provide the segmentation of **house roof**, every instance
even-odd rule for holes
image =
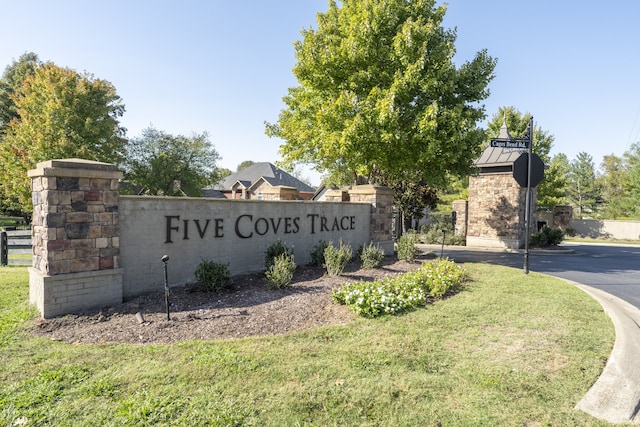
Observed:
[[[506,166],[510,166],[520,156],[521,152],[519,151],[512,151],[497,147],[487,147],[479,158],[475,161],[475,165],[480,168]]]
[[[306,192],[313,193],[315,189],[291,175],[285,171],[268,162],[260,162],[243,169],[228,176],[219,184],[214,188],[224,191],[230,191],[235,183],[240,182],[247,188],[257,181],[261,178],[273,186],[277,186],[292,187],[301,192]]]

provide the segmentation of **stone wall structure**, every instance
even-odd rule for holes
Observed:
[[[228,264],[232,275],[264,270],[264,256],[268,247],[280,239],[293,250],[296,262],[301,265],[309,262],[311,250],[321,241],[343,241],[355,248],[373,242],[379,244],[388,255],[393,253],[391,227],[393,192],[386,187],[358,186],[349,191],[350,202],[273,201],[215,199],[179,197],[118,196],[118,186],[122,173],[113,165],[74,159],[40,162],[35,170],[30,171],[34,208],[32,233],[33,249],[33,264],[30,270],[30,300],[45,318],[121,303],[126,298],[147,292],[164,291],[164,278],[161,257],[169,255],[169,286],[176,286],[195,282],[194,270],[204,258]]]
[[[468,210],[468,200],[457,200],[452,203],[452,211],[456,213],[456,220],[454,228],[454,233],[459,236],[467,236]]]
[[[469,177],[469,186],[467,237],[466,242],[467,246],[488,247],[499,247],[513,249],[519,249],[525,246],[525,233],[527,217],[531,218],[530,225],[531,231],[535,231],[536,224],[534,216],[537,194],[536,187],[531,190],[530,210],[529,215],[525,215],[527,190],[519,185],[513,177],[513,165],[522,153],[518,150],[505,149],[497,147],[487,147],[475,164],[479,170],[478,175]],[[504,139],[511,138],[504,122],[500,132],[500,137]]]
[[[501,247],[515,249],[524,248],[525,224],[526,188],[522,188],[513,178],[512,173],[496,173],[492,174],[482,174],[470,177],[469,186],[469,211],[467,233],[467,246],[492,247]],[[532,214],[536,199],[537,191],[532,189]],[[535,227],[533,219],[530,226]]]
[[[113,165],[76,159],[46,161],[38,164],[37,169],[30,171],[33,205],[32,236],[33,256],[30,271],[30,300],[40,311],[44,318],[82,309],[87,306],[116,303],[122,301],[122,270],[119,266],[118,182],[122,175]]]
[[[377,243],[384,249],[386,253],[393,253],[394,249],[394,242],[392,234],[393,200],[393,190],[387,187],[368,185],[354,186],[349,192],[349,198],[350,202],[365,202],[371,204],[371,223],[370,240]]]

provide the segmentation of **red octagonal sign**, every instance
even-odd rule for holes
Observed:
[[[527,187],[528,157],[528,153],[523,153],[514,161],[513,168],[513,177],[521,187]],[[544,177],[544,163],[538,155],[532,152],[531,157],[531,180],[530,184],[531,188],[536,187]]]

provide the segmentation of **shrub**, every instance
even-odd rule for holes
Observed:
[[[360,258],[362,262],[362,268],[376,268],[380,266],[384,257],[384,250],[378,245],[374,245],[372,241],[368,245],[363,247],[360,254]]]
[[[293,254],[284,253],[275,257],[272,264],[266,272],[267,282],[269,288],[274,289],[278,289],[288,287],[291,285],[296,266]]]
[[[293,250],[289,250],[285,243],[279,239],[268,247],[265,254],[265,270],[269,270],[272,265],[273,265],[275,258],[279,256],[284,254],[288,255],[293,254]]]
[[[440,227],[437,225],[423,225],[420,229],[420,235],[419,237],[422,242],[428,244],[442,244],[443,238],[444,238],[444,245],[453,245],[464,246],[466,242],[464,237],[455,233],[451,226],[445,227]],[[443,233],[442,229],[446,230],[446,233]]]
[[[387,278],[370,282],[361,281],[353,283],[347,283],[332,292],[332,298],[341,304],[345,304],[357,314],[362,316],[371,318],[383,315],[394,314],[426,305],[429,297],[439,297],[462,289],[464,283],[467,279],[466,271],[451,261],[443,259],[433,262],[425,263],[417,270],[405,273],[394,278]]]
[[[344,271],[347,265],[351,260],[353,256],[351,245],[346,245],[340,240],[338,248],[334,247],[332,242],[329,242],[324,251],[325,266],[329,276],[338,276]]]
[[[217,263],[211,260],[204,260],[196,267],[195,276],[197,283],[199,289],[206,292],[222,290],[229,286],[230,280],[229,263]]]
[[[533,246],[540,247],[545,247],[558,245],[562,242],[564,238],[564,234],[562,230],[558,228],[552,228],[545,226],[538,232],[532,233],[530,242]]]
[[[397,256],[399,260],[404,260],[409,262],[413,262],[416,258],[418,254],[418,250],[416,246],[418,242],[418,236],[414,231],[409,231],[400,237],[397,241]]]
[[[311,264],[321,267],[324,267],[325,263],[324,252],[328,245],[328,242],[324,241],[320,241],[317,245],[315,245],[310,254],[311,258]]]
[[[568,227],[567,227],[565,231],[565,235],[571,237],[575,237],[576,235],[576,230],[574,228]]]

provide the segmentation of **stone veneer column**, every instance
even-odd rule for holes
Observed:
[[[456,221],[454,229],[454,234],[461,236],[466,237],[467,232],[468,210],[468,200],[457,200],[452,203],[452,211],[456,212]]]
[[[122,271],[119,267],[118,184],[122,174],[114,165],[78,159],[63,159],[38,163],[36,169],[30,171],[33,206],[32,232],[33,256],[32,266],[29,270],[30,276],[30,302],[34,304],[45,318],[80,311],[90,308],[122,303]]]
[[[352,188],[349,192],[350,202],[369,202],[372,206],[371,215],[370,236],[370,240],[383,248],[386,254],[393,254],[394,250],[394,243],[391,230],[393,213],[393,192],[390,188],[386,187],[370,185],[359,185]]]
[[[511,173],[495,173],[471,176],[469,182],[468,222],[467,227],[467,246],[492,247],[502,247],[512,249],[524,248],[525,226],[525,206],[526,188],[522,188],[513,178]],[[531,231],[535,231],[535,219],[534,215],[537,197],[537,188],[533,188],[532,192],[531,207],[532,214],[531,225]]]

